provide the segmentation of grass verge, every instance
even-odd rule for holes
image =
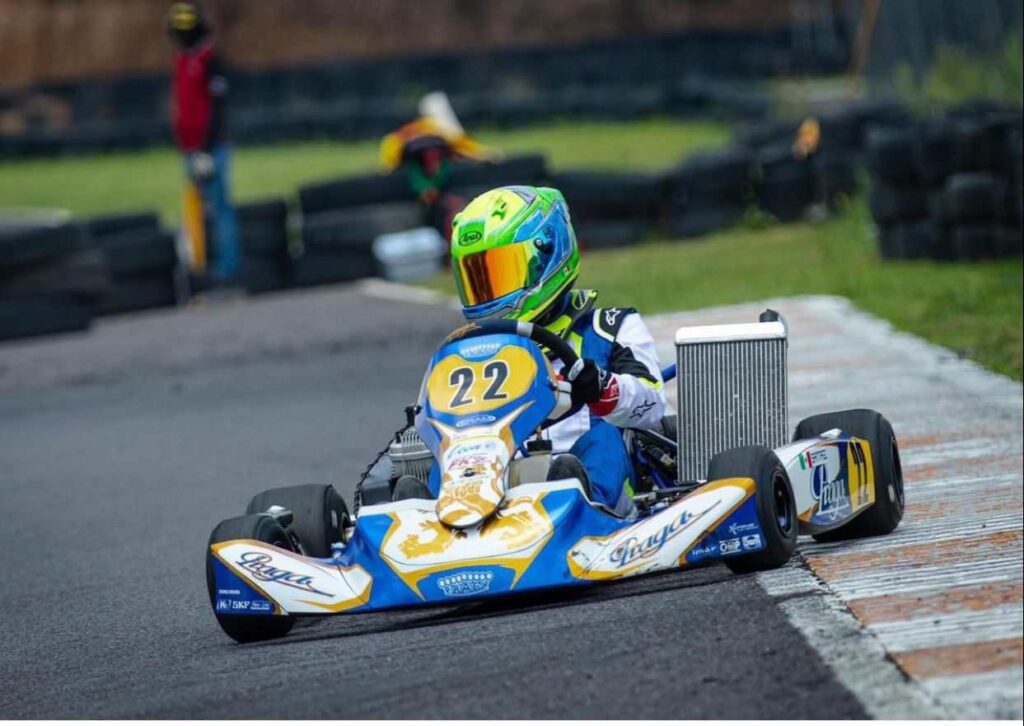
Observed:
[[[79,216],[155,207],[168,222],[179,218],[183,177],[181,156],[170,147],[141,152],[0,163],[0,206],[64,208]],[[559,123],[513,130],[481,130],[479,139],[509,153],[540,152],[546,154],[553,169],[582,168],[642,171],[661,168],[676,161],[692,151],[725,145],[731,137],[728,127],[718,123],[654,119],[634,122],[612,123]],[[371,172],[377,169],[377,141],[353,142],[316,141],[238,148],[234,157],[234,196],[239,202],[272,195],[294,196],[299,185],[320,179]]]
[[[929,261],[883,261],[878,257],[869,215],[862,202],[855,201],[839,214],[819,223],[800,223],[756,229],[737,228],[697,240],[653,242],[622,249],[588,252],[582,262],[580,285],[598,288],[604,304],[634,306],[647,313],[690,309],[801,294],[833,294],[847,297],[862,309],[890,321],[896,328],[915,334],[1016,379],[1022,379],[1022,263],[1020,258],[979,263],[940,263]],[[429,286],[452,293],[448,276],[431,279]]]

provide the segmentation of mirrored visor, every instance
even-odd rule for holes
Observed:
[[[487,303],[519,290],[533,286],[541,274],[543,266],[537,249],[532,241],[505,245],[465,256],[457,260],[457,277],[459,284],[459,291],[463,304],[469,306]]]

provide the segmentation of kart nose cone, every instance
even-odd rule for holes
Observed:
[[[436,507],[437,516],[442,523],[451,528],[468,528],[480,523],[495,513],[502,502],[503,494],[499,483],[474,482],[467,484],[458,484],[451,486],[443,486]]]

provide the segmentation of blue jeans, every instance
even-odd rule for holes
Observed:
[[[210,151],[213,162],[213,170],[211,175],[198,184],[208,213],[212,212],[213,248],[208,250],[208,259],[212,261],[211,270],[213,277],[219,280],[231,280],[238,276],[241,263],[241,252],[236,213],[230,201],[230,168],[231,148],[226,144],[220,144]]]
[[[630,516],[636,511],[632,501],[632,481],[634,474],[631,460],[620,430],[606,421],[595,421],[589,431],[579,438],[567,452],[580,459],[590,477],[592,497],[594,501],[606,506],[620,516]],[[440,488],[440,472],[435,460],[431,469],[427,485],[432,495],[437,498]]]

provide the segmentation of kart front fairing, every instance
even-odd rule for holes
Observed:
[[[527,482],[508,488],[509,468],[517,451],[544,421],[564,409],[550,364],[536,343],[517,334],[490,334],[447,341],[432,358],[423,382],[416,427],[441,469],[441,491],[438,500],[415,499],[363,506],[347,543],[339,544],[332,558],[311,558],[248,539],[213,545],[218,591],[233,593],[222,612],[264,614],[268,612],[319,615],[461,601],[537,589],[582,584],[669,569],[764,549],[764,539],[756,508],[755,485],[752,479],[724,479],[702,485],[675,501],[653,507],[637,520],[621,520],[588,500],[578,480]]]

